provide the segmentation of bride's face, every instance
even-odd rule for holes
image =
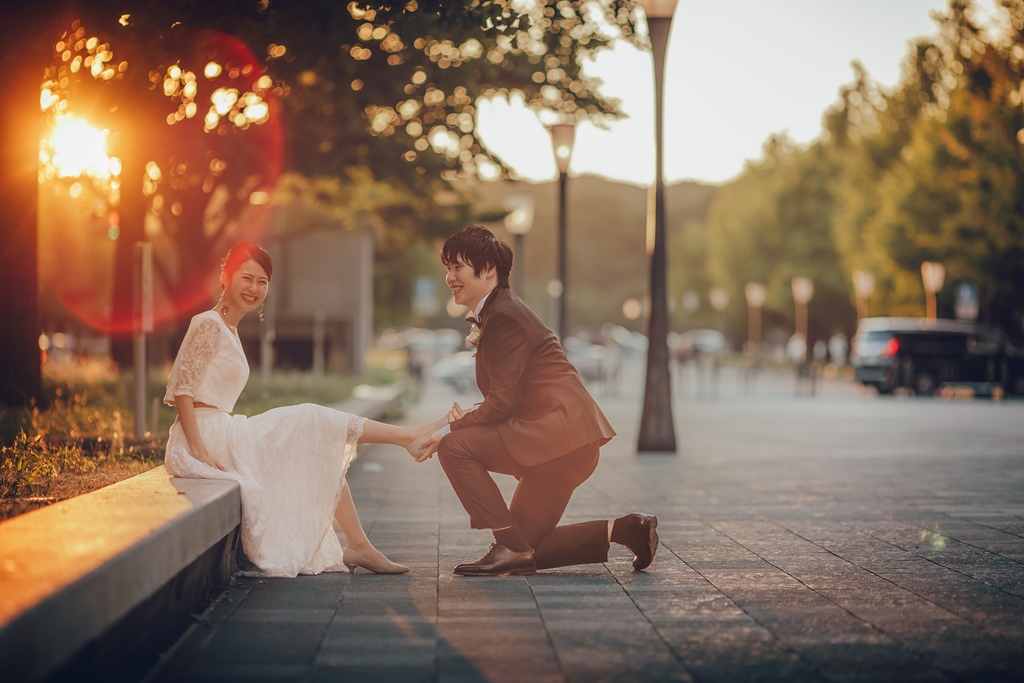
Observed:
[[[239,268],[230,276],[230,281],[226,284],[224,297],[229,306],[238,308],[246,312],[254,310],[262,304],[266,297],[268,291],[270,280],[265,270],[255,261],[250,259],[241,264]]]

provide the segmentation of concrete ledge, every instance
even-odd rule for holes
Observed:
[[[83,676],[114,680],[131,680],[154,664],[156,652],[169,645],[187,629],[192,614],[201,610],[221,591],[234,571],[241,512],[239,486],[230,481],[171,478],[163,466],[121,482],[0,523],[0,672],[10,681],[81,680]],[[384,387],[357,386],[350,399],[332,407],[379,421],[401,413],[404,387],[397,384]]]
[[[0,669],[8,680],[28,681],[50,676],[173,579],[205,553],[234,533],[240,522],[240,494],[235,482],[170,478],[163,466],[127,480],[26,514],[0,524]]]

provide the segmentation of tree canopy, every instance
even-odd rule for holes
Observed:
[[[471,217],[471,206],[452,183],[461,175],[508,172],[479,141],[475,124],[478,99],[520,92],[527,103],[572,119],[617,117],[617,103],[600,98],[597,83],[583,72],[588,56],[615,40],[641,40],[633,30],[639,17],[631,0],[553,0],[519,6],[505,0],[422,0],[337,3],[332,0],[141,0],[127,4],[116,0],[61,0],[53,3],[19,3],[9,14],[18,30],[2,57],[6,73],[13,74],[1,121],[8,162],[1,190],[13,210],[4,223],[0,267],[9,286],[35,295],[35,194],[27,173],[38,157],[35,140],[50,135],[57,119],[73,115],[109,132],[111,163],[91,176],[98,201],[90,208],[118,248],[111,330],[123,330],[130,304],[130,246],[144,236],[160,246],[157,273],[180,311],[196,304],[196,294],[182,283],[204,283],[225,248],[265,219],[274,202],[304,201],[326,210],[341,227],[369,226],[384,251],[413,237],[443,234]],[[37,304],[3,306],[10,368],[36,367]],[[4,401],[37,393],[38,371],[0,377]],[[43,160],[42,176],[81,194],[81,182],[62,181],[54,154]]]
[[[387,253],[415,238],[443,235],[471,220],[473,206],[452,181],[484,172],[498,177],[509,172],[477,136],[477,101],[519,92],[530,106],[551,111],[569,120],[619,117],[618,103],[598,97],[598,83],[583,71],[590,55],[616,39],[639,40],[633,29],[638,16],[629,1],[559,0],[516,8],[497,0],[469,3],[454,1],[367,2],[232,0],[225,2],[141,2],[124,11],[121,3],[102,0],[68,11],[63,35],[55,33],[53,58],[43,81],[43,103],[52,120],[77,112],[111,129],[112,153],[121,163],[110,221],[120,236],[118,271],[128,277],[126,247],[144,236],[158,247],[157,269],[179,312],[194,308],[205,296],[186,283],[201,283],[228,245],[243,237],[260,237],[275,205],[297,201],[316,206],[342,227],[368,226],[376,232],[379,252]],[[124,330],[129,302],[117,285],[112,330]]]
[[[1021,338],[1024,288],[1024,108],[1024,2],[1010,0],[1000,3],[1001,30],[983,30],[976,21],[971,0],[952,0],[945,12],[936,15],[938,36],[919,40],[907,54],[901,82],[889,90],[874,83],[860,65],[854,64],[855,80],[841,90],[838,102],[824,114],[822,138],[803,148],[776,138],[767,144],[764,161],[750,165],[740,179],[722,189],[709,214],[710,260],[719,278],[741,272],[747,280],[768,282],[768,308],[787,316],[793,302],[787,291],[790,276],[804,274],[817,282],[810,319],[820,336],[853,328],[854,297],[852,271],[868,270],[877,283],[869,305],[873,315],[923,315],[925,298],[920,263],[935,260],[946,265],[945,285],[939,295],[939,316],[953,317],[956,286],[969,281],[979,292],[980,318]]]

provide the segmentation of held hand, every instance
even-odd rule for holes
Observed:
[[[437,452],[440,441],[443,437],[439,430],[408,446],[407,450],[416,462],[422,462],[430,458]]]

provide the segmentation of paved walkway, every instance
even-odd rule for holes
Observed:
[[[621,434],[602,451],[602,464],[569,505],[566,521],[605,518],[634,510],[658,514],[663,545],[648,572],[632,572],[628,552],[615,546],[608,564],[547,571],[531,577],[462,579],[451,574],[454,564],[479,557],[492,539],[472,529],[435,459],[418,465],[397,449],[368,449],[349,475],[364,525],[379,548],[413,569],[408,575],[335,574],[287,580],[240,578],[195,625],[151,675],[149,681],[418,681],[447,683],[545,681],[1021,681],[1024,662],[1024,402],[952,401],[861,396],[847,382],[823,381],[814,397],[795,395],[792,377],[764,372],[747,394],[738,377],[723,369],[716,398],[689,371],[676,379],[678,455],[635,454],[641,399],[637,368],[624,374],[620,389],[592,388]],[[410,423],[435,418],[459,395],[441,386],[430,386],[426,401],[409,410]]]

